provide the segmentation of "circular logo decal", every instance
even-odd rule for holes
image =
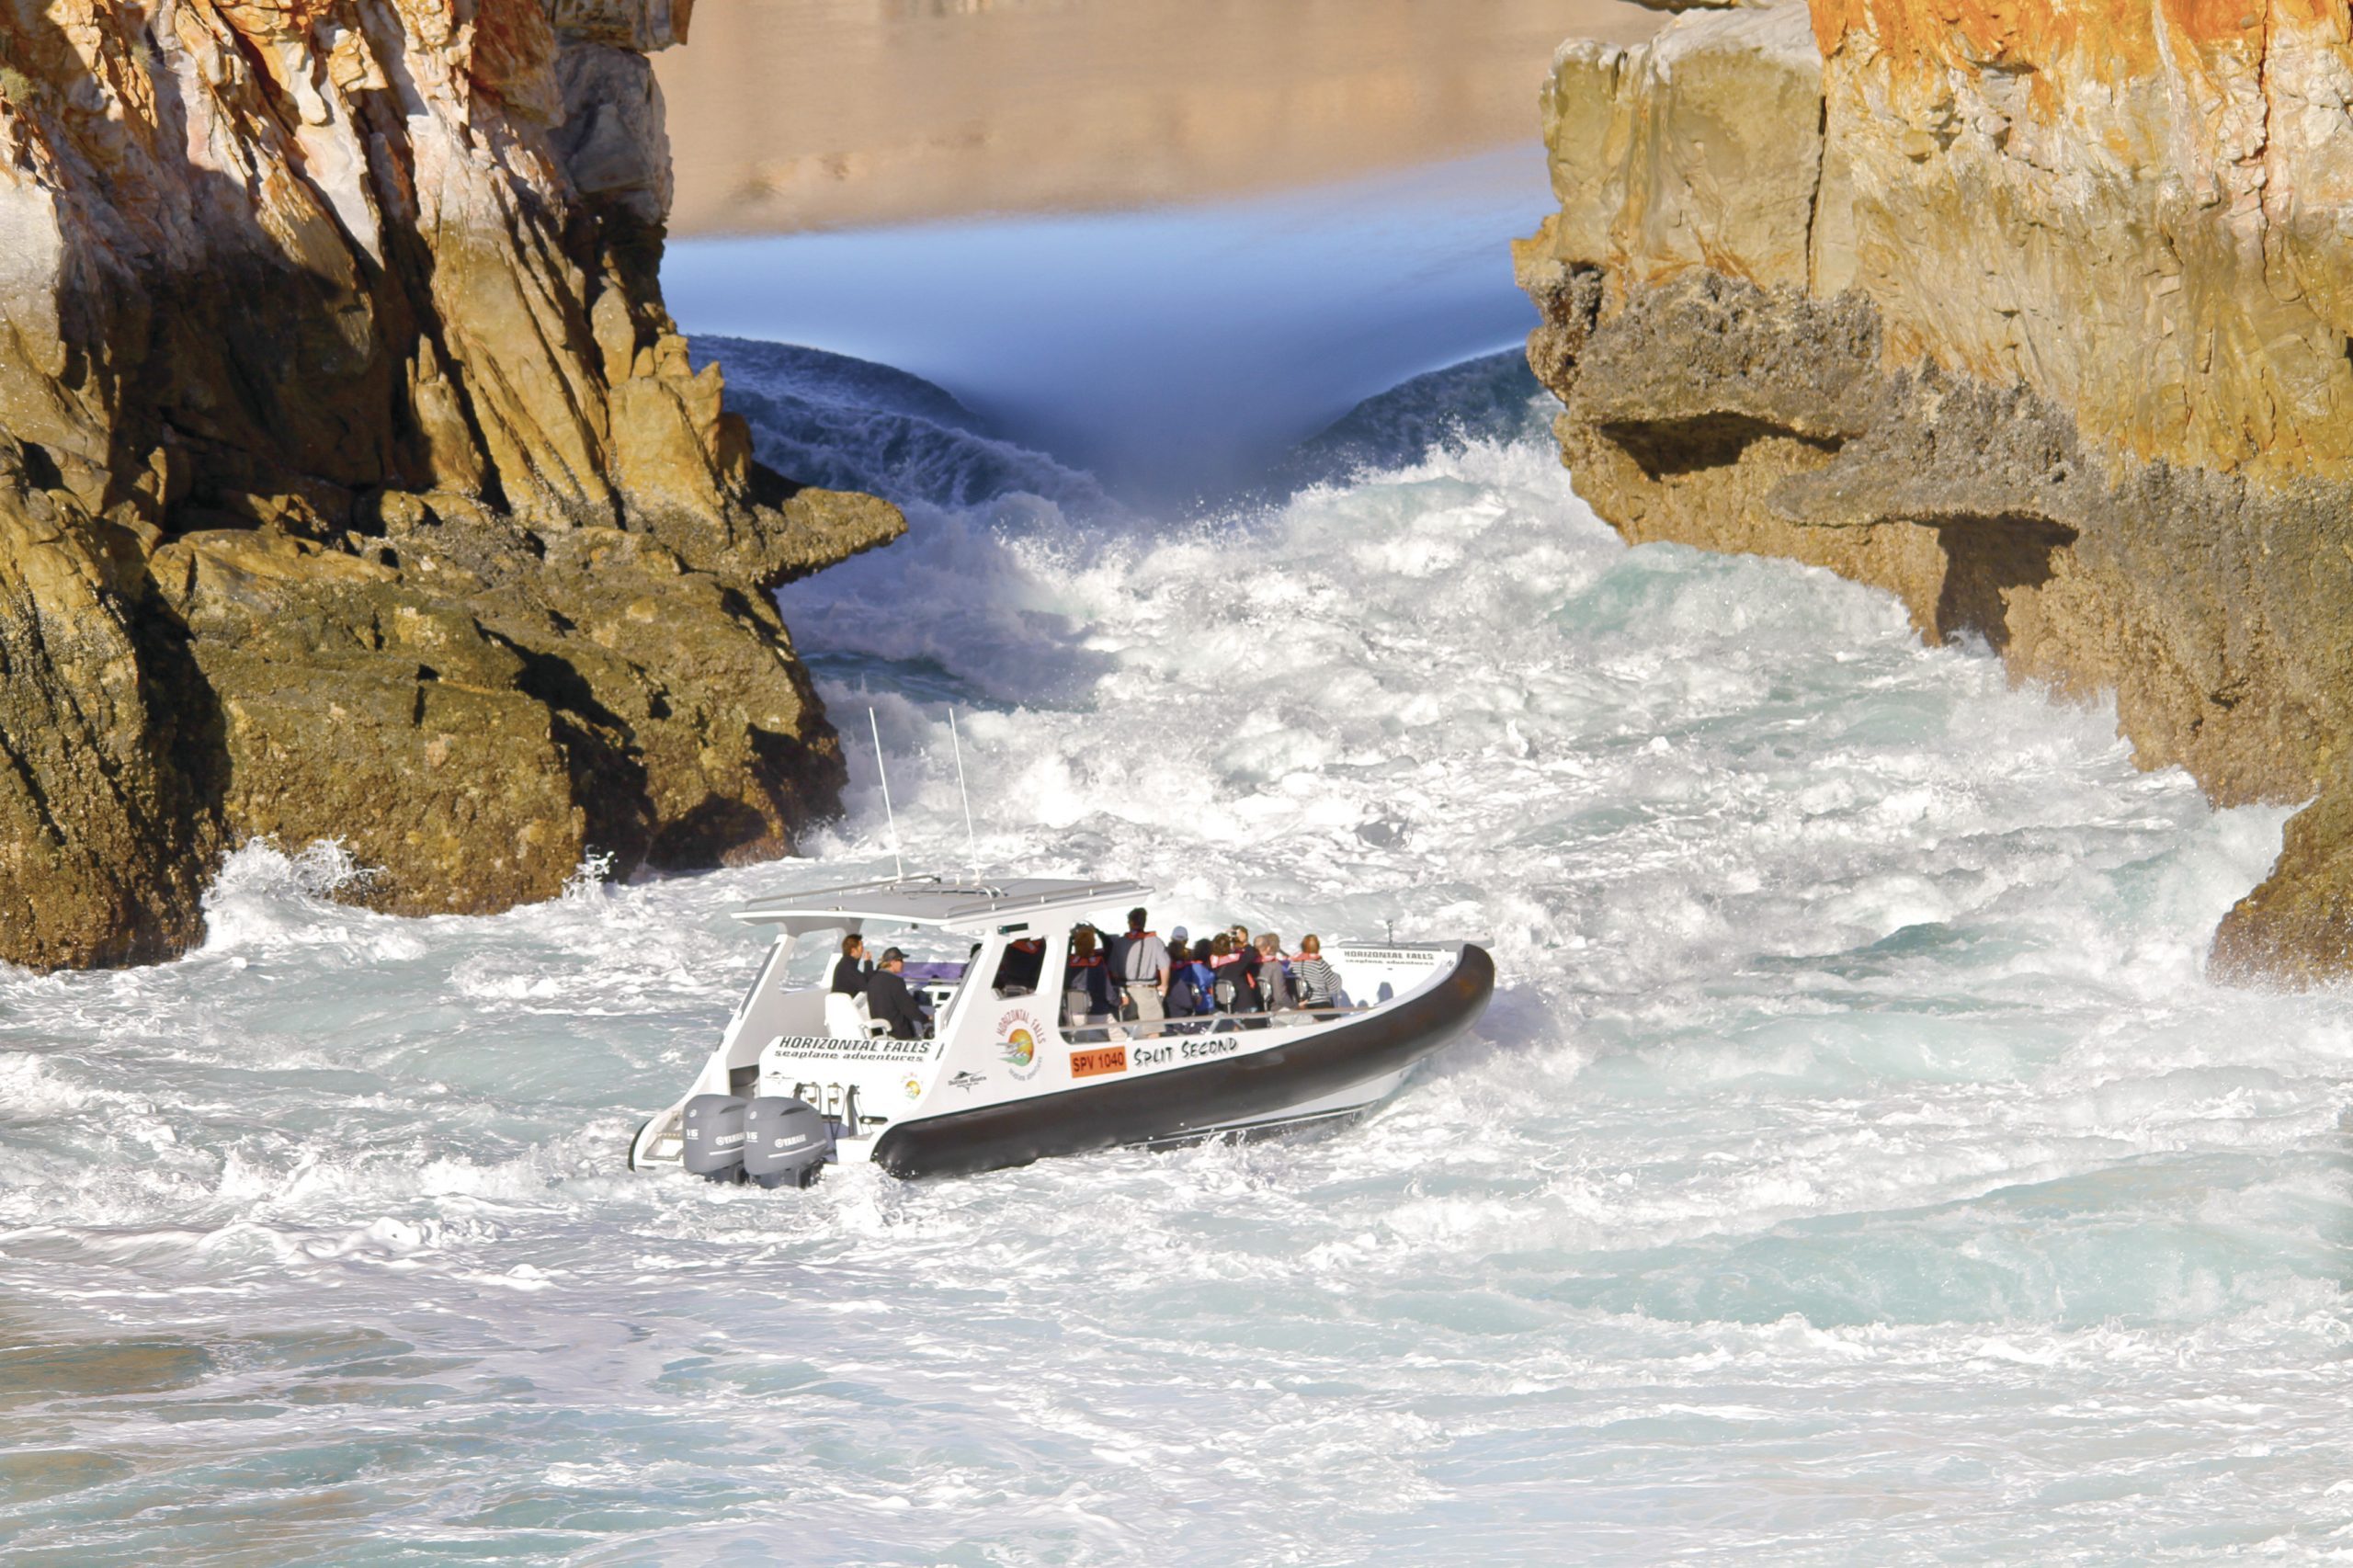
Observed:
[[[1038,1066],[1038,1040],[1041,1031],[1039,1021],[1026,1010],[1016,1008],[1003,1014],[998,1028],[1001,1060],[1006,1062],[1011,1076],[1025,1082],[1036,1073]]]
[[[911,1074],[904,1080],[903,1086],[907,1098],[914,1100],[919,1099],[922,1093],[922,1084],[918,1077]]]

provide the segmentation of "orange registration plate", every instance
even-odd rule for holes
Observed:
[[[1121,1045],[1071,1052],[1070,1061],[1071,1076],[1074,1079],[1126,1071],[1128,1064],[1127,1048]]]

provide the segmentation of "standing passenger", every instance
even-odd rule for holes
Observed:
[[[1147,910],[1139,906],[1129,913],[1129,930],[1117,948],[1116,960],[1118,974],[1125,996],[1135,1006],[1139,1021],[1155,1021],[1163,1018],[1171,970],[1170,951],[1156,935],[1146,928]]]
[[[1080,926],[1074,932],[1064,977],[1066,1028],[1095,1027],[1116,1018],[1118,1006],[1103,955],[1097,950],[1097,933],[1092,926]]]
[[[1260,981],[1260,957],[1256,944],[1252,940],[1246,926],[1237,924],[1230,930],[1239,971],[1238,985],[1245,996],[1236,1004],[1235,1011],[1260,1011],[1265,1007]]]

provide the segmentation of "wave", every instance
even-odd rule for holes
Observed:
[[[1515,349],[1464,361],[1415,377],[1362,402],[1336,422],[1294,448],[1270,475],[1267,488],[1284,493],[1420,462],[1435,449],[1460,449],[1480,442],[1501,444],[1540,439],[1556,405],[1529,369],[1523,353]]]
[[[984,421],[942,388],[902,370],[812,348],[707,335],[693,343],[697,368],[717,359],[727,370],[729,407],[750,422],[761,460],[803,483],[878,494],[895,503],[963,508],[1014,495],[1029,495],[1089,513],[1112,511],[1109,499],[1093,476],[999,437]]]

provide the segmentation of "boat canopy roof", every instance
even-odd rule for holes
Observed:
[[[1014,920],[1064,912],[1081,912],[1141,901],[1153,892],[1149,885],[1131,881],[1091,881],[1063,879],[1020,879],[994,883],[951,881],[937,877],[918,877],[822,889],[755,902],[733,912],[735,919],[751,925],[783,925],[790,934],[876,922],[890,925],[933,926],[976,936]]]

